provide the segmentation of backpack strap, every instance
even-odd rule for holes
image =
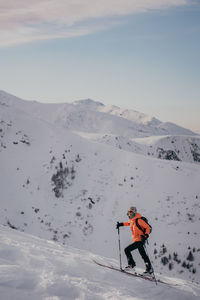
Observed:
[[[137,227],[142,231],[145,236],[146,229],[145,231],[145,228],[143,228],[139,225],[138,220],[143,218],[136,218],[135,222]]]

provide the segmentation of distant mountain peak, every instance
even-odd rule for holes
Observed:
[[[87,99],[77,100],[72,103],[76,105],[80,105],[95,106],[104,106],[104,104],[102,103],[89,98]]]
[[[1,99],[3,97],[15,97],[15,96],[8,93],[3,90],[0,90],[0,95]]]

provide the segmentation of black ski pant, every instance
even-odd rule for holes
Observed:
[[[142,258],[147,265],[148,263],[148,267],[152,267],[151,266],[150,260],[145,250],[143,242],[139,241],[138,241],[131,244],[127,247],[124,250],[127,257],[128,265],[132,266],[133,268],[136,264],[131,254],[131,251],[138,249],[139,252]]]

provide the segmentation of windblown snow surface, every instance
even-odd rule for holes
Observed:
[[[19,299],[134,299],[199,299],[200,262],[200,137],[186,129],[171,123],[164,123],[154,118],[135,111],[105,106],[101,103],[90,100],[77,101],[71,104],[42,104],[35,101],[25,101],[0,91],[0,242],[0,300]],[[127,207],[135,205],[138,211],[147,217],[153,229],[147,247],[157,277],[169,282],[179,283],[175,288],[134,278],[94,265],[93,259],[118,266],[119,260],[118,235],[115,227],[117,221],[127,221]],[[123,267],[127,263],[123,249],[132,242],[130,228],[120,228],[120,236]],[[139,272],[144,270],[144,263],[136,251],[134,255]]]
[[[62,246],[52,241],[45,240],[10,229],[0,226],[0,299],[31,300],[58,300],[76,300],[119,300],[143,300],[141,299],[155,300],[159,299],[166,300],[175,300],[182,299],[187,300],[200,299],[200,286],[194,283],[176,278],[166,277],[161,278],[172,286],[165,285],[160,283],[156,284],[139,278],[133,278],[121,273],[99,267],[93,263],[93,259],[103,262],[111,263],[117,266],[118,264],[117,260],[104,258],[87,251],[66,246]]]

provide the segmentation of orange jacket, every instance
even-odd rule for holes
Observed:
[[[132,238],[133,242],[140,241],[141,241],[141,235],[144,235],[142,231],[138,228],[136,224],[136,220],[137,218],[141,218],[141,214],[137,213],[136,213],[135,217],[131,219],[127,222],[124,222],[123,225],[126,226],[130,226],[130,228],[132,232]],[[150,233],[150,226],[145,222],[141,219],[139,219],[138,222],[139,225],[146,230],[145,233],[149,235]]]

